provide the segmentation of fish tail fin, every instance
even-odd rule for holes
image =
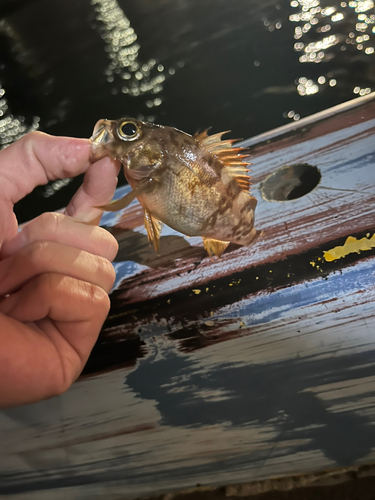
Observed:
[[[251,246],[257,242],[262,236],[264,231],[258,230],[253,227],[252,230],[249,235],[245,244],[245,246]]]
[[[229,244],[231,242],[227,241],[222,241],[213,239],[203,238],[202,237],[204,247],[208,253],[208,254],[211,258],[214,254],[218,257],[220,257]]]

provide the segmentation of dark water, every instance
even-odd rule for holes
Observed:
[[[372,0],[346,2],[310,0],[264,0],[0,0],[0,79],[2,87],[0,98],[0,146],[4,146],[30,129],[36,128],[52,134],[89,137],[98,118],[115,118],[126,115],[175,126],[189,133],[211,126],[214,132],[231,129],[234,137],[247,138],[369,92],[375,88],[375,8]],[[38,188],[15,208],[18,216],[23,222],[45,210],[53,210],[65,205],[78,187],[80,179]]]

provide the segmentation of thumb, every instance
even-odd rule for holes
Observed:
[[[50,180],[74,177],[86,171],[89,167],[90,144],[89,140],[50,136],[41,132],[33,132],[23,137],[5,149],[0,154],[0,198],[14,204],[33,190],[36,186],[45,184]]]

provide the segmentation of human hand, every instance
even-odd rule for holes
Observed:
[[[92,224],[99,222],[102,212],[93,207],[107,203],[113,197],[120,165],[107,157],[90,165],[90,144],[88,140],[52,137],[37,131],[24,137],[0,153],[0,298],[0,394],[0,407],[29,403],[63,393],[79,375],[95,342],[109,309],[108,293],[113,285],[115,275],[111,263],[117,252],[117,242],[108,232]],[[50,180],[75,176],[86,171],[83,184],[66,209],[64,214],[44,214],[27,224],[19,233],[12,205],[37,186]]]

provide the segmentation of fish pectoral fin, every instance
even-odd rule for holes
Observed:
[[[152,242],[156,252],[160,251],[159,250],[160,235],[162,228],[162,222],[151,214],[148,210],[144,209],[144,224],[146,229],[149,242]]]
[[[134,199],[144,192],[152,190],[154,188],[158,178],[150,177],[144,179],[140,181],[136,188],[128,193],[122,198],[118,200],[114,201],[109,204],[95,207],[104,211],[115,212],[127,207]]]
[[[127,207],[137,196],[137,195],[136,191],[132,191],[120,199],[112,202],[106,205],[98,206],[94,207],[101,210],[106,211],[115,212]]]
[[[218,257],[220,257],[229,244],[230,242],[226,241],[222,241],[218,240],[205,238],[203,236],[203,243],[204,247],[208,253],[208,254],[211,258],[214,254]]]

